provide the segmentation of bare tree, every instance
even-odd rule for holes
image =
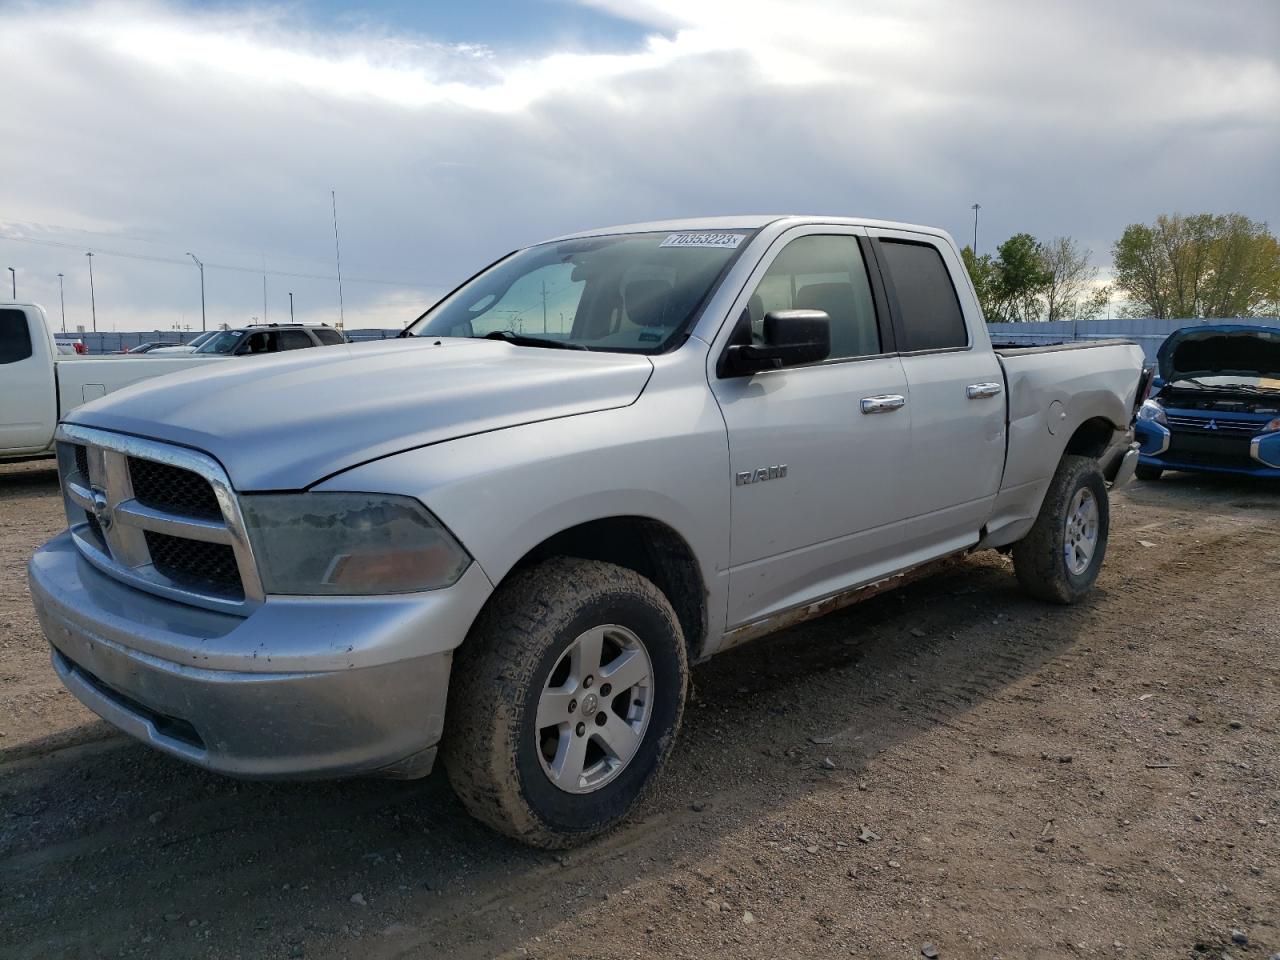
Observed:
[[[1043,302],[1044,319],[1051,321],[1069,319],[1085,319],[1096,314],[1099,308],[1098,292],[1094,289],[1099,270],[1090,265],[1091,250],[1081,248],[1070,236],[1056,237],[1047,244],[1040,245],[1040,257],[1047,280],[1039,292]]]

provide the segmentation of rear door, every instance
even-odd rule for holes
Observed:
[[[910,450],[911,416],[903,367],[894,352],[882,291],[867,267],[867,241],[859,228],[814,225],[792,230],[778,239],[754,271],[730,314],[736,322],[729,342],[759,339],[766,312],[798,308],[821,309],[830,315],[832,352],[827,361],[733,376],[713,362],[711,386],[726,422],[731,469],[731,526],[728,623],[737,626],[859,584],[893,568],[898,563],[905,510],[900,487]]]
[[[904,533],[907,553],[941,554],[976,542],[989,516],[1003,473],[1005,453],[1005,401],[1002,371],[988,340],[977,305],[969,295],[961,296],[954,278],[963,276],[963,267],[951,244],[926,234],[874,229],[870,232],[894,319],[894,329],[908,385],[912,414],[910,468],[902,478],[908,518]]]
[[[54,368],[48,338],[37,315],[18,308],[0,308],[0,452],[42,451],[50,442],[57,419],[56,390],[53,380]]]

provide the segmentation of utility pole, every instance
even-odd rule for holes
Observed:
[[[90,251],[85,254],[89,259],[89,270],[90,276],[91,298],[92,324],[93,332],[97,333],[96,320],[96,300],[94,288],[94,280],[92,264],[93,253]]]
[[[201,294],[202,320],[202,331],[206,331],[205,298],[204,271],[204,264],[193,253],[189,252],[187,254],[197,266],[200,274]]]
[[[262,255],[263,275],[263,302],[264,306],[263,313],[263,322],[268,323],[267,302],[267,278],[265,258],[265,254]]]
[[[290,322],[293,323],[294,321],[294,315],[293,292],[288,293],[290,308]]]
[[[973,246],[972,248],[975,258],[978,252],[977,246],[978,242],[978,213],[981,208],[980,204],[975,202],[972,206],[972,210],[974,211],[974,227]]]
[[[16,302],[16,275],[15,268],[11,266],[7,268],[11,275],[12,289],[12,299]]]
[[[336,262],[340,312],[339,327],[345,327],[340,255],[338,224],[336,209],[336,191],[331,189],[331,196],[335,241],[335,256]]]
[[[65,309],[64,282],[63,280],[64,276],[61,272],[57,274],[59,280],[61,312],[61,332],[66,334]]]

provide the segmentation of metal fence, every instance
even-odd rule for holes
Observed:
[[[140,332],[81,332],[55,333],[56,339],[63,342],[78,340],[85,344],[88,354],[108,354],[122,352],[148,342],[161,342],[167,345],[178,345],[189,341],[199,335],[200,331],[183,332],[175,331],[142,331]]]
[[[1133,340],[1142,346],[1149,361],[1154,361],[1159,347],[1171,333],[1188,326],[1236,323],[1280,327],[1280,317],[1265,318],[1179,319],[1138,318],[1018,323],[992,323],[987,326],[993,341],[1030,346],[1088,340],[1120,338]]]
[[[157,331],[111,332],[72,332],[54,334],[57,340],[65,342],[80,340],[85,346],[88,354],[97,355],[119,353],[148,342],[159,342],[169,345],[176,345],[188,342],[200,335],[200,331]],[[397,329],[365,328],[345,331],[352,342],[375,339],[385,339],[397,336],[401,331]]]

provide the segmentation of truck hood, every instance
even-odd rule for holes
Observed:
[[[239,358],[145,381],[73,410],[66,421],[184,445],[208,452],[222,463],[237,490],[298,490],[357,464],[406,450],[465,436],[545,420],[630,405],[637,399],[653,371],[651,361],[641,355],[520,347],[496,340],[409,338],[294,351],[266,357]]]
[[[1192,378],[1210,375],[1228,375],[1280,379],[1280,328],[1251,325],[1221,324],[1189,327],[1176,331],[1165,340],[1157,354],[1160,376],[1166,383],[1178,378]]]

